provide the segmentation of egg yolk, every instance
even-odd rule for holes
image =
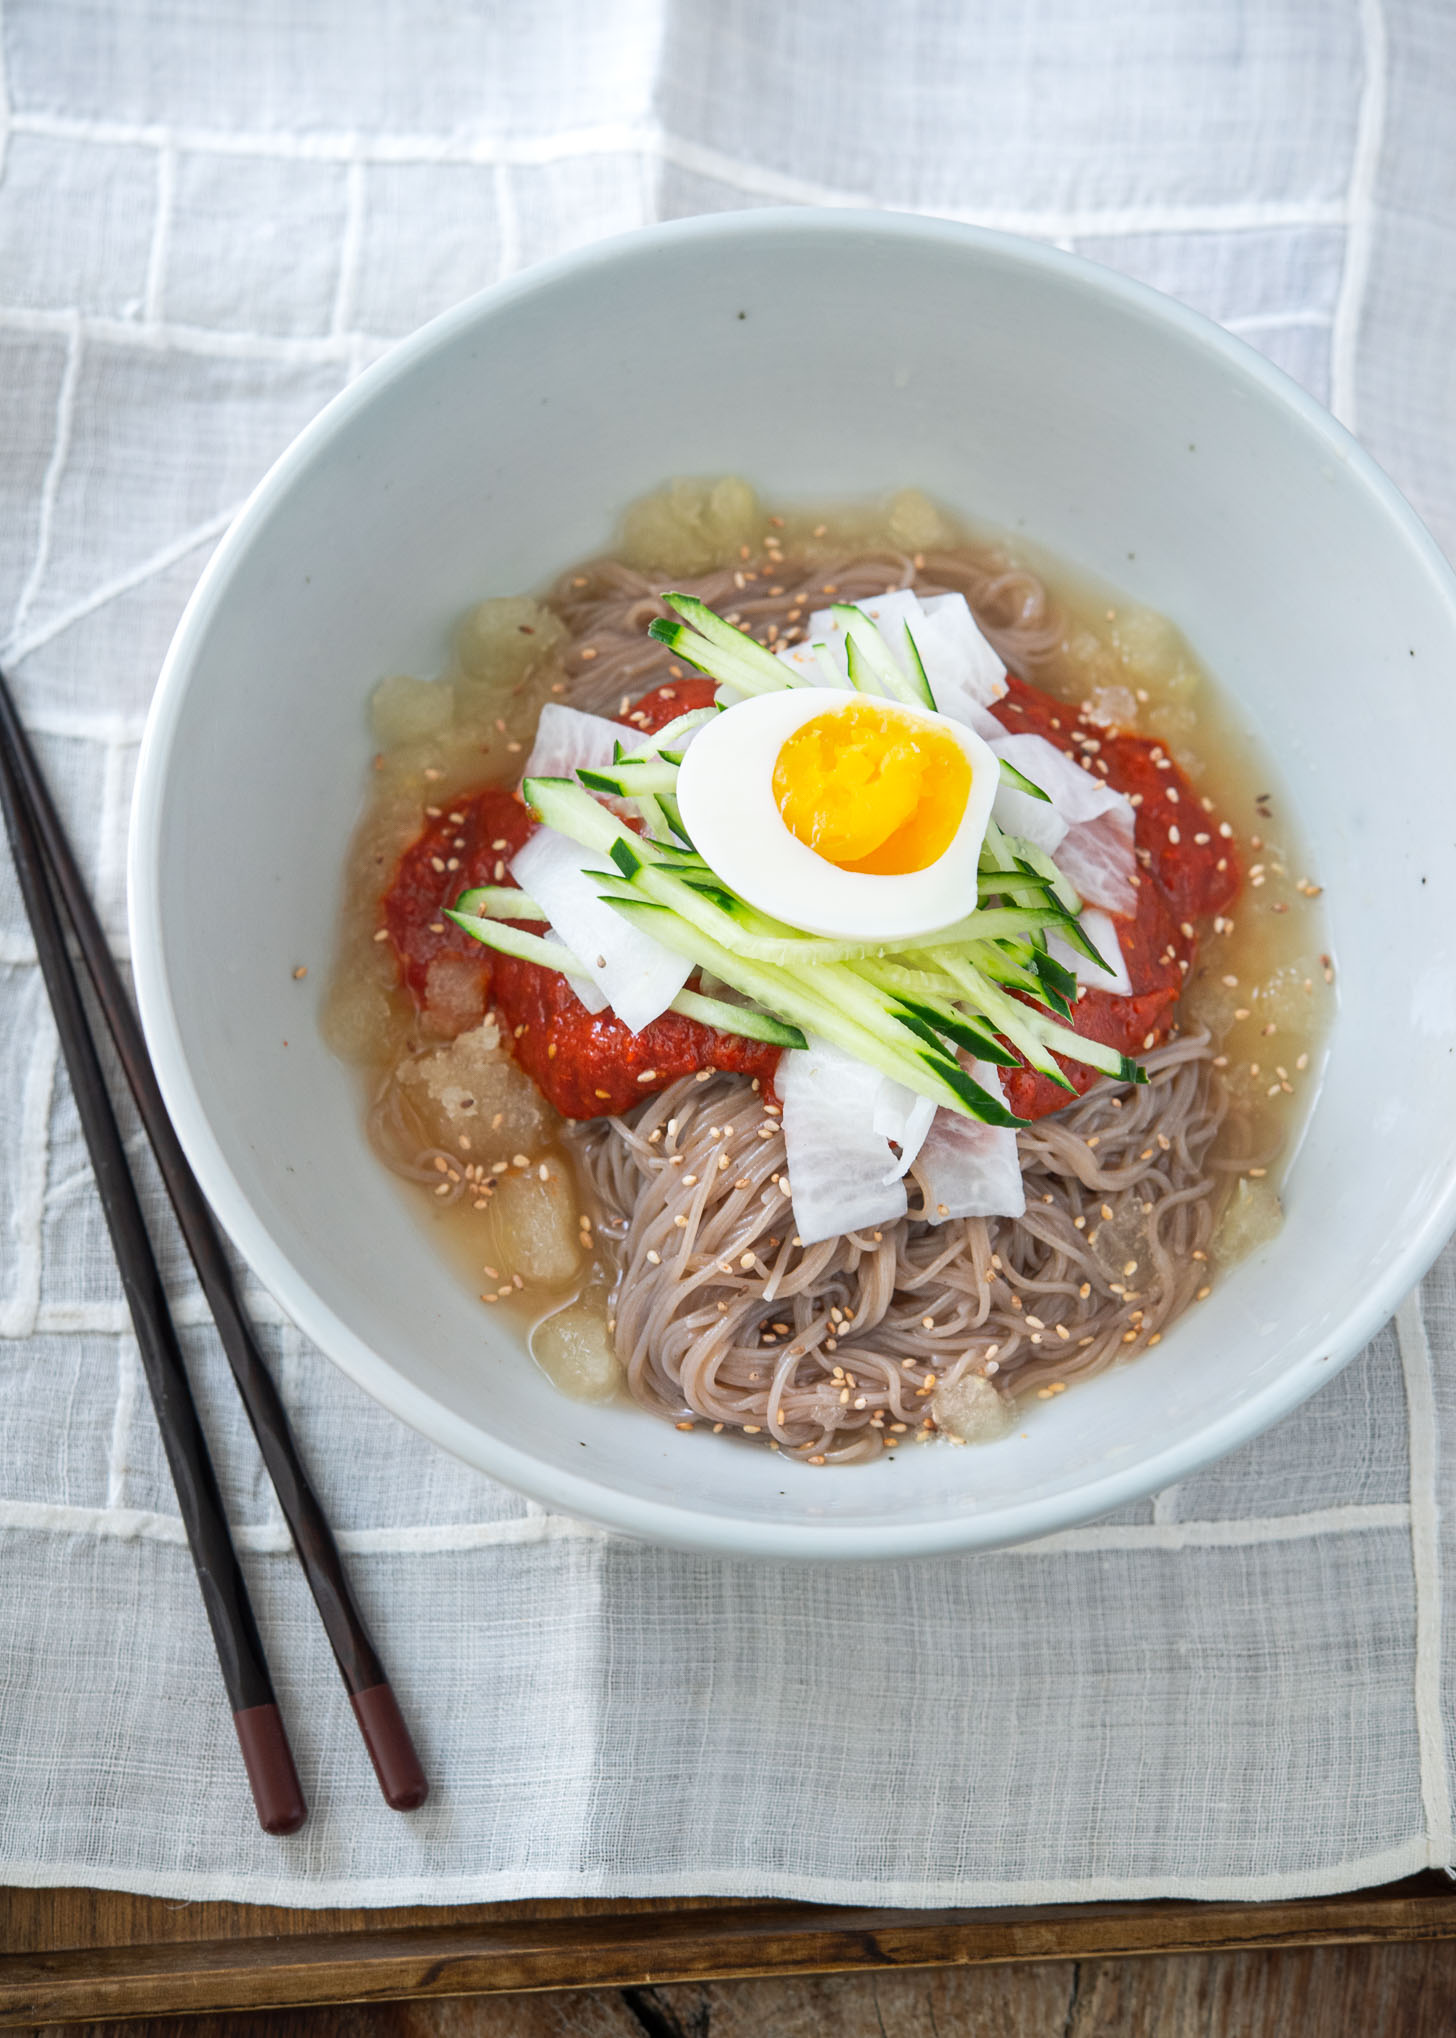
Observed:
[[[839,868],[871,874],[905,874],[927,868],[947,850],[963,818],[971,786],[971,765],[960,743],[949,732],[903,714],[882,701],[860,698],[805,722],[782,744],[774,764],[773,792],[784,823],[797,839]]]

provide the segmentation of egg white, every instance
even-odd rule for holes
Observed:
[[[779,810],[771,784],[780,748],[803,724],[866,695],[806,686],[749,698],[731,707],[701,730],[682,760],[677,793],[684,823],[696,848],[718,875],[750,904],[808,933],[870,941],[935,933],[975,909],[977,866],[998,784],[999,766],[987,743],[964,723],[937,713],[882,702],[894,712],[947,733],[960,745],[971,767],[971,788],[958,829],[941,857],[920,871],[895,875],[852,872],[833,865],[791,834]]]

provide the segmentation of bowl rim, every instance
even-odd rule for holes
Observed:
[[[147,718],[138,759],[127,854],[129,940],[138,1008],[164,1100],[197,1179],[224,1230],[290,1321],[362,1390],[432,1442],[541,1504],[631,1537],[720,1556],[807,1560],[888,1561],[1008,1546],[1067,1530],[1173,1484],[1254,1437],[1297,1407],[1365,1347],[1432,1263],[1456,1224],[1456,1150],[1422,1221],[1397,1245],[1328,1350],[1311,1352],[1198,1434],[1062,1494],[1006,1504],[989,1513],[870,1524],[781,1524],[640,1498],[547,1463],[448,1411],[378,1354],[321,1299],[256,1212],[226,1160],[188,1066],[163,960],[160,885],[160,824],[167,771],[189,682],[214,616],[249,545],[296,479],[376,398],[466,331],[552,290],[564,279],[605,271],[643,246],[836,233],[916,241],[958,256],[980,252],[1062,278],[1179,336],[1290,409],[1373,496],[1443,592],[1456,636],[1456,575],[1418,515],[1377,463],[1334,416],[1273,363],[1205,316],[1148,285],[1079,256],[1011,233],[929,216],[860,208],[772,207],[651,224],[559,255],[466,299],[402,340],[337,393],[284,450],[243,503],[198,579],[167,650]]]

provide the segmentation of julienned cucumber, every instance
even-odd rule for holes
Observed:
[[[614,908],[670,948],[693,959],[745,995],[774,1008],[808,1032],[813,1032],[932,1100],[987,1123],[1017,1126],[1024,1124],[970,1078],[948,1054],[928,1047],[902,1024],[896,1027],[904,1039],[903,1047],[889,1032],[870,1031],[793,974],[737,956],[680,919],[671,909],[645,898],[612,898]]]
[[[629,750],[617,745],[613,765],[582,768],[575,778],[528,779],[523,794],[544,822],[603,859],[595,877],[603,901],[769,1012],[752,1014],[690,991],[676,1008],[723,1028],[789,1046],[814,1031],[939,1103],[993,1124],[1021,1123],[966,1075],[957,1053],[1012,1065],[1018,1058],[1070,1091],[1057,1057],[1079,1060],[1116,1079],[1147,1079],[1130,1059],[1070,1029],[1078,982],[1047,950],[1052,928],[1092,963],[1106,967],[1081,925],[1081,899],[1050,856],[990,822],[983,847],[975,910],[937,934],[870,943],[815,937],[758,910],[731,890],[692,848],[674,795],[683,742],[719,709],[688,712]],[[799,684],[799,675],[692,596],[664,596],[684,621],[654,624],[652,633],[702,670],[745,693]],[[912,631],[905,629],[908,675],[871,617],[851,604],[834,608],[854,686],[919,707],[934,707]],[[568,968],[560,948],[508,930],[504,939],[481,930],[531,913],[534,903],[504,887],[485,887],[460,899],[454,918],[479,938],[550,967]],[[599,796],[634,803],[645,832],[627,827]],[[1044,801],[1043,789],[1003,761],[1003,782]],[[815,646],[828,676],[839,684],[825,647]]]
[[[1010,788],[1050,804],[1050,795],[1012,765],[1004,757],[998,760],[1000,781]]]
[[[807,1046],[806,1036],[798,1027],[787,1024],[760,1010],[684,989],[674,1000],[671,1009],[723,1032],[735,1034],[785,1048],[803,1048]]]
[[[490,919],[544,922],[549,918],[535,900],[518,888],[504,885],[476,888],[461,895],[456,901],[455,912],[470,916]]]
[[[661,598],[685,620],[677,624],[658,618],[649,626],[649,635],[707,675],[748,695],[780,690],[793,684],[795,677],[783,663],[760,646],[747,634],[724,621],[696,597],[677,592],[665,592]]]
[[[907,627],[906,632],[911,655],[911,671],[908,675],[901,667],[873,618],[857,605],[837,602],[830,611],[844,635],[848,674],[858,691],[877,694],[911,707],[935,711],[936,703],[919,655]]]
[[[822,1033],[924,1094],[978,1118],[999,1107],[976,1086],[968,1098],[953,1051],[962,1046],[980,1054],[999,1032],[1037,1070],[1070,1091],[1055,1054],[1071,1055],[1111,1075],[1121,1074],[1124,1058],[1058,1024],[1068,1002],[1064,995],[1048,998],[1038,945],[1050,924],[1071,933],[1073,916],[1053,896],[1047,876],[1021,867],[1006,837],[996,847],[997,878],[1008,863],[1030,896],[1048,903],[975,913],[949,931],[959,938],[931,937],[912,950],[932,979],[919,996],[902,994],[861,966],[872,956],[846,954],[758,913],[706,872],[701,860],[634,833],[570,780],[529,780],[525,795],[547,823],[594,851],[604,850],[612,868],[599,873],[603,900],[630,916],[643,904],[654,908],[650,932],[795,1025]],[[1048,973],[1054,992],[1062,992],[1064,977],[1053,965]],[[724,956],[739,973],[721,966]]]
[[[562,944],[529,933],[521,929],[457,909],[446,909],[446,917],[478,942],[499,952],[572,977],[584,978],[592,975],[588,965]],[[808,1044],[802,1030],[752,1008],[685,990],[674,999],[668,1009],[724,1032],[786,1048],[803,1048]]]

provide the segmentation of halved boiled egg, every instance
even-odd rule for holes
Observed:
[[[985,741],[959,720],[868,694],[805,687],[751,697],[727,709],[699,732],[683,757],[677,791],[684,824],[697,850],[724,881],[755,907],[809,933],[869,941],[934,933],[976,908],[978,861],[998,783],[999,764]]]

